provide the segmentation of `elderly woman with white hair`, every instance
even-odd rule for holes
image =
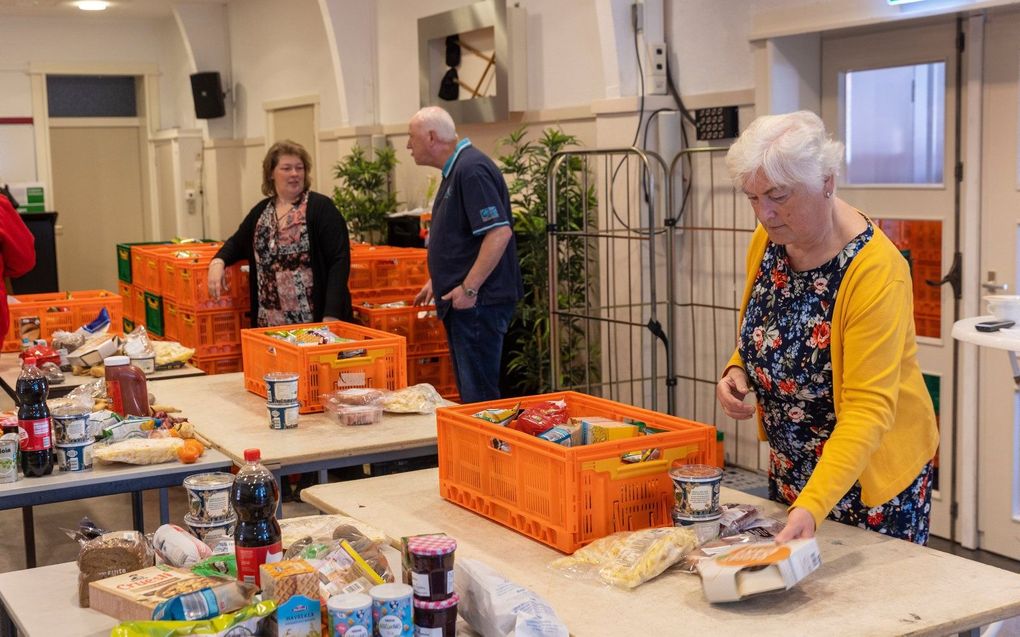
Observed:
[[[769,498],[789,505],[787,523],[777,540],[811,537],[825,518],[922,544],[927,543],[934,458],[939,438],[933,406],[918,364],[909,266],[897,248],[867,216],[834,194],[843,145],[830,139],[818,115],[804,111],[757,118],[731,147],[725,159],[733,181],[747,196],[759,223],[751,239],[747,260],[747,276],[740,315],[738,344],[717,387],[717,398],[725,414],[739,420],[755,416],[755,407],[743,401],[749,392],[756,395],[759,435],[770,445]]]

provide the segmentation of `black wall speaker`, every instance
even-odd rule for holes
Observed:
[[[221,87],[220,74],[216,72],[202,72],[190,75],[191,84],[196,117],[203,119],[209,119],[223,117],[225,112],[224,94]]]

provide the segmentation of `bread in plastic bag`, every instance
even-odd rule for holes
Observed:
[[[281,530],[283,548],[288,548],[297,541],[303,538],[308,537],[316,541],[325,542],[334,539],[334,534],[340,526],[353,526],[364,536],[377,545],[381,545],[387,542],[387,536],[382,531],[360,521],[341,514],[331,514],[329,515],[314,515],[279,519]]]
[[[377,402],[386,412],[397,413],[414,413],[429,414],[434,413],[436,407],[445,404],[444,400],[434,387],[427,383],[421,383],[401,389],[385,393]]]
[[[148,465],[176,461],[178,448],[184,445],[185,441],[180,438],[169,437],[167,438],[133,438],[110,444],[97,447],[94,452],[94,458],[102,463],[109,464],[118,462],[137,465]]]
[[[655,577],[680,560],[698,545],[698,539],[692,530],[682,527],[662,527],[630,532],[617,533],[600,539],[580,549],[570,556],[554,560],[549,566],[569,576],[580,578],[596,578],[607,584],[630,590]]]
[[[542,598],[530,590],[506,579],[503,575],[477,560],[460,557],[456,560],[454,582],[459,597],[458,614],[476,631],[485,636],[526,637],[568,637],[569,632],[552,607]]]
[[[77,561],[79,569],[79,607],[89,607],[89,583],[154,565],[154,553],[146,538],[138,531],[117,531],[103,534],[82,544]]]

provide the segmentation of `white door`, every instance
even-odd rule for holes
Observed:
[[[981,211],[981,282],[1008,285],[1008,293],[1015,295],[1020,284],[1018,244],[1020,240],[1020,174],[1018,134],[1020,65],[1020,13],[992,13],[986,18],[984,70]],[[983,549],[1020,560],[1020,457],[1020,398],[1006,352],[982,347],[979,352],[978,415],[978,545]],[[981,313],[987,311],[982,302]]]
[[[952,19],[941,23],[822,38],[822,116],[830,132],[847,145],[846,164],[838,185],[838,195],[876,220],[908,258],[912,266],[919,359],[937,406],[942,441],[938,455],[936,485],[932,500],[931,532],[949,538],[950,524],[951,447],[954,406],[953,387],[953,347],[954,295],[950,286],[933,287],[925,280],[939,280],[950,268],[955,250],[954,207],[956,28]]]

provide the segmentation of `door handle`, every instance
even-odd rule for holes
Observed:
[[[937,287],[947,284],[949,284],[953,292],[954,298],[957,300],[961,299],[961,289],[962,285],[961,274],[962,270],[961,261],[961,254],[956,252],[949,270],[941,280],[926,280],[925,282],[928,286]]]
[[[981,283],[981,287],[990,292],[1006,292],[1008,289],[1008,283],[1003,283],[999,284],[992,282],[985,282]]]

